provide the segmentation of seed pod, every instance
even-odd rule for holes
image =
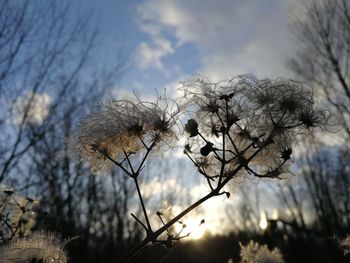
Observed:
[[[198,123],[193,119],[189,119],[186,125],[185,126],[185,131],[190,134],[190,137],[194,137],[198,135]]]
[[[208,143],[203,147],[202,147],[200,151],[201,155],[206,156],[208,156],[210,152],[214,150],[213,145],[214,144],[210,142],[206,142]]]

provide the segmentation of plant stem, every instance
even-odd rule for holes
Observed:
[[[207,200],[215,196],[218,196],[221,189],[232,179],[234,175],[236,175],[239,170],[245,167],[245,164],[241,163],[232,171],[230,176],[228,176],[214,189],[209,193],[191,205],[160,228],[154,232],[150,231],[144,239],[126,255],[121,259],[120,263],[124,263],[128,262],[131,258],[135,257],[141,250],[151,242],[155,242],[160,235],[164,232],[168,230],[171,226],[190,212],[197,207]],[[147,223],[149,224],[148,219],[141,195],[140,190],[138,186],[137,177],[133,177],[135,181],[141,202],[142,208],[144,212]],[[269,144],[265,144],[264,146],[256,150],[247,160],[248,163],[264,148]],[[271,134],[268,138],[272,138]],[[150,224],[149,228],[150,230]]]
[[[144,203],[140,189],[138,182],[138,178],[133,176],[134,180],[138,194],[142,208],[146,222],[148,230],[148,232],[152,232],[152,230],[148,217],[145,207]]]
[[[120,263],[125,263],[138,254],[145,246],[151,242],[155,241],[157,238],[171,226],[195,208],[204,202],[212,197],[217,195],[217,192],[218,191],[214,190],[194,203],[175,217],[163,226],[156,231],[148,235],[135,247],[124,257],[121,259]]]

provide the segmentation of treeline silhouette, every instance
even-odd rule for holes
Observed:
[[[201,240],[179,242],[176,246],[170,249],[164,247],[152,245],[148,246],[129,262],[135,263],[140,262],[156,262],[173,263],[177,262],[226,263],[231,259],[235,262],[240,262],[240,247],[239,243],[246,244],[252,239],[260,244],[266,244],[271,248],[278,247],[281,251],[286,262],[309,262],[326,263],[337,262],[341,263],[349,262],[350,256],[344,255],[344,251],[339,247],[339,240],[331,236],[320,237],[316,235],[308,233],[301,233],[296,230],[292,233],[281,230],[277,230],[273,232],[267,232],[263,234],[246,232],[233,233],[222,236],[207,236]],[[118,248],[109,245],[105,242],[106,249],[99,251],[91,247],[87,249],[79,246],[79,240],[77,243],[69,245],[69,249],[72,262],[118,262]]]

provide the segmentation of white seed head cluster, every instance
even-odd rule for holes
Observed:
[[[63,248],[62,242],[54,235],[49,233],[40,232],[38,233],[34,233],[30,236],[10,241],[8,244],[0,248],[0,263],[19,263],[36,262],[41,260],[44,263],[67,263],[67,258]]]
[[[189,105],[195,111],[195,120],[191,119],[185,127],[185,131],[189,134],[189,142],[191,154],[205,159],[205,171],[214,175],[220,172],[220,162],[212,152],[223,147],[223,134],[225,134],[225,141],[226,159],[231,159],[226,171],[227,175],[236,170],[238,165],[247,166],[244,162],[254,155],[254,158],[249,160],[250,167],[266,177],[281,178],[287,174],[289,170],[285,167],[290,161],[293,147],[298,135],[308,133],[315,127],[325,127],[329,121],[330,115],[326,112],[318,109],[313,90],[310,86],[303,83],[290,80],[279,79],[275,80],[259,80],[250,75],[242,75],[227,81],[212,83],[206,79],[200,78],[184,83],[183,89]],[[258,155],[253,154],[260,148]],[[204,135],[207,141],[201,140]]]
[[[290,80],[279,79],[275,80],[259,80],[250,75],[243,75],[230,80],[216,83],[200,78],[184,83],[184,94],[188,99],[190,104],[198,108],[197,115],[201,116],[206,115],[205,123],[201,128],[206,130],[207,133],[212,133],[214,128],[220,128],[222,124],[218,115],[220,115],[222,121],[227,122],[231,125],[238,123],[249,132],[251,136],[260,135],[265,131],[270,131],[278,123],[280,130],[276,131],[282,135],[286,133],[295,132],[297,127],[299,132],[304,129],[324,125],[327,119],[326,113],[316,109],[316,104],[313,89],[303,83]],[[241,134],[243,139],[245,134]]]
[[[340,241],[340,247],[344,252],[345,256],[346,255],[350,253],[350,236],[347,236],[347,237]]]
[[[107,155],[117,162],[124,157],[124,153],[128,154],[140,151],[144,146],[142,141],[147,144],[154,142],[158,145],[162,142],[168,143],[176,136],[172,128],[176,123],[180,109],[173,103],[167,100],[158,98],[156,102],[147,102],[136,99],[136,101],[128,100],[113,101],[108,105],[104,106],[100,112],[88,115],[80,125],[70,141],[70,150],[82,159],[89,162],[93,173],[107,174],[112,169],[113,163],[105,156]]]
[[[240,243],[241,250],[240,254],[241,258],[241,263],[283,263],[285,262],[282,254],[278,248],[274,248],[273,250],[269,250],[269,248],[265,245],[260,245],[252,240],[245,246]]]

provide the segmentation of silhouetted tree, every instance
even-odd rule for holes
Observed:
[[[350,5],[348,1],[342,0],[323,0],[321,1],[311,1],[303,5],[302,14],[296,18],[294,30],[298,45],[296,56],[290,59],[289,65],[297,77],[313,85],[318,93],[320,103],[339,113],[342,119],[343,134],[348,141],[350,133],[350,85],[349,81],[350,37]],[[294,231],[309,236],[315,235],[324,237],[334,235],[343,236],[349,231],[348,194],[349,177],[347,172],[348,160],[348,147],[345,143],[344,147],[337,147],[308,145],[309,152],[303,153],[297,161],[297,167],[300,177],[292,184],[282,189],[278,195],[282,205],[288,209],[291,215],[290,223],[294,226]]]
[[[350,73],[349,63],[350,57],[350,5],[349,1],[343,0],[323,0],[319,1],[310,1],[310,3],[304,5],[304,14],[298,18],[295,24],[295,33],[298,43],[297,55],[290,60],[290,66],[298,78],[301,78],[312,85],[321,93],[323,102],[325,99],[334,109],[338,111],[344,122],[344,128],[348,137],[350,133],[350,85],[348,77]]]
[[[335,147],[330,148],[328,147],[314,147],[314,150],[304,154],[298,159],[297,164],[299,166],[298,173],[299,176],[298,181],[284,189],[280,192],[281,196],[279,199],[284,207],[288,208],[297,231],[301,234],[312,235],[323,237],[333,236],[342,237],[348,233],[350,228],[349,211],[349,202],[350,195],[349,191],[350,181],[348,174],[349,160],[349,151],[347,147]],[[308,223],[305,222],[308,217]]]
[[[81,236],[76,241],[71,243],[72,258],[78,260],[91,258],[108,250],[118,257],[124,247],[138,239],[138,226],[127,217],[132,201],[130,197],[134,190],[126,181],[115,173],[107,180],[95,177],[89,177],[90,171],[87,167],[69,158],[68,143],[72,127],[104,97],[109,94],[111,88],[120,75],[125,64],[125,56],[116,54],[115,64],[106,69],[97,67],[91,63],[100,37],[92,24],[92,13],[79,15],[74,11],[78,7],[68,1],[17,1],[3,0],[0,5],[0,184],[12,186],[0,193],[0,242],[2,246],[14,237],[25,237],[40,229],[59,232],[65,237]],[[10,194],[7,189],[24,196],[36,203],[35,209],[25,199],[16,205],[14,195]],[[28,214],[33,216],[27,231],[24,227]],[[74,253],[80,250],[88,251],[92,246],[95,250],[90,253]]]

